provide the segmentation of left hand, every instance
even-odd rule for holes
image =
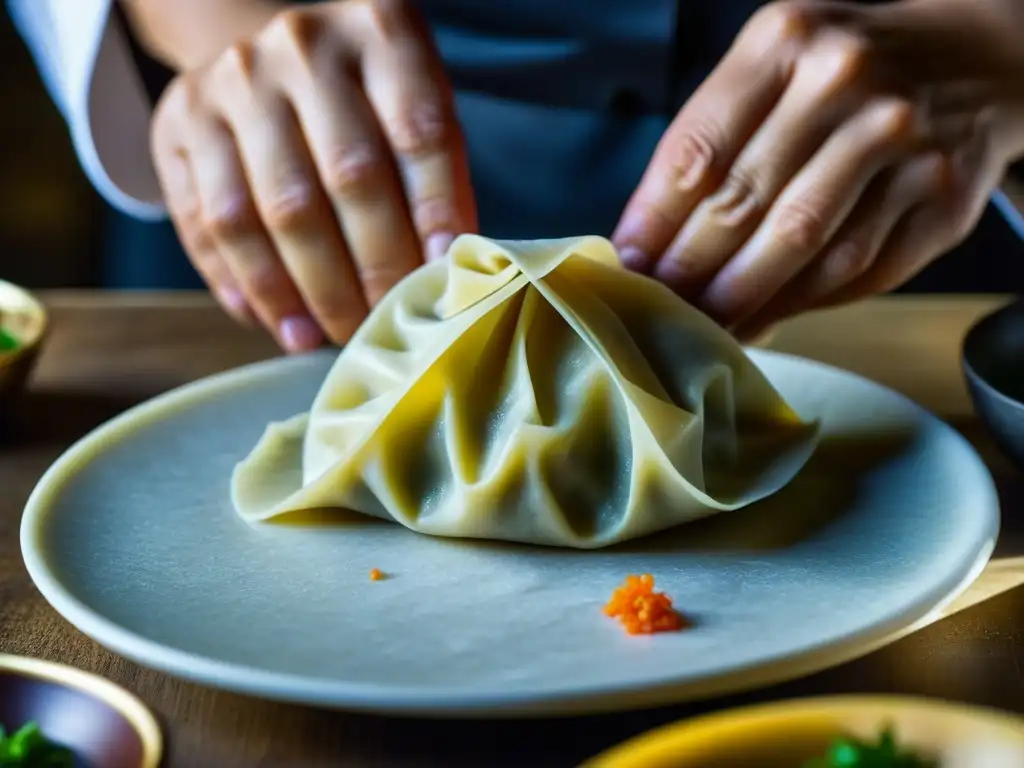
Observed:
[[[906,0],[870,8],[842,2],[777,2],[765,7],[749,21],[726,56],[679,113],[662,139],[613,236],[627,266],[653,274],[739,336],[747,339],[788,315],[893,289],[966,237],[975,226],[991,192],[1014,157],[1024,151],[1024,47],[1019,44],[1023,14],[1011,1]]]

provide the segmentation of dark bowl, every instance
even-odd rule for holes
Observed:
[[[1019,469],[1024,469],[1024,301],[1018,300],[985,317],[969,330],[964,340],[962,352],[963,367],[969,392],[978,416],[990,432],[999,447]]]
[[[158,768],[162,756],[162,741],[160,729],[153,715],[136,697],[109,681],[77,669],[32,658],[0,654],[0,722],[10,734],[31,721],[37,725],[47,739],[70,749],[75,754],[77,768]]]

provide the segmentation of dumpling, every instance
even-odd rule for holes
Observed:
[[[293,512],[340,507],[392,521],[427,535],[482,538],[595,549],[751,503],[777,491],[796,475],[815,449],[819,426],[797,416],[728,333],[656,281],[624,270],[611,243],[598,237],[532,241],[495,241],[467,234],[455,240],[444,260],[418,268],[380,302],[335,362],[307,414],[269,426],[249,456],[236,467],[231,484],[234,508],[247,521],[265,521]]]

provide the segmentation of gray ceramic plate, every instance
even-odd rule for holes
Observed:
[[[235,516],[228,500],[231,468],[252,448],[267,423],[307,409],[333,358],[325,354],[260,363],[176,390],[121,416],[78,443],[44,476],[29,502],[22,528],[22,549],[32,578],[50,603],[80,630],[116,652],[147,665],[204,683],[270,698],[375,711],[465,716],[607,710],[738,690],[802,674],[860,655],[931,619],[984,568],[998,531],[998,503],[991,477],[975,452],[959,435],[905,398],[846,372],[774,353],[753,350],[752,357],[803,415],[823,417],[826,435],[820,450],[798,479],[775,497],[740,512],[724,514],[622,548],[586,552],[444,540],[417,535],[397,525],[359,517],[332,524],[248,526]],[[696,623],[688,632],[629,638],[600,608],[627,573],[650,572]],[[383,581],[369,581],[372,567],[390,575]]]

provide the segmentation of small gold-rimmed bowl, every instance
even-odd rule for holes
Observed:
[[[47,740],[67,748],[75,755],[76,763],[95,768],[158,768],[162,757],[162,735],[155,717],[136,697],[110,681],[75,668],[28,657],[0,654],[0,722],[9,734],[31,723],[37,725]]]
[[[0,280],[0,415],[8,412],[24,389],[25,384],[33,369],[45,339],[48,326],[48,315],[42,303],[28,291],[13,284]]]

